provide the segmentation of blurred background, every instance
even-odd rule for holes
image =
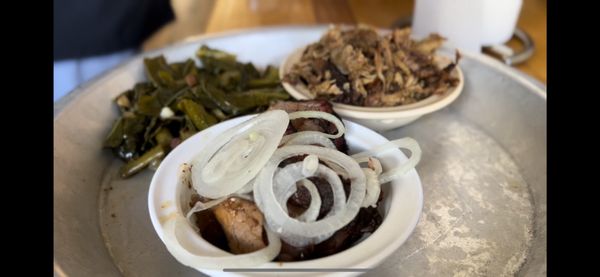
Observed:
[[[440,26],[449,26],[448,22],[464,19],[465,7],[474,7],[473,3],[484,3],[479,1],[465,0],[291,0],[285,1],[265,0],[54,0],[54,101],[58,100],[79,85],[110,69],[139,52],[161,48],[191,36],[255,27],[282,25],[305,25],[339,23],[353,24],[362,23],[384,28],[410,26],[411,22],[428,25],[435,21]],[[515,29],[515,36],[504,42],[485,46],[482,51],[532,76],[541,82],[546,84],[546,0],[485,0],[488,11],[482,20],[493,17],[508,18],[502,12],[515,14],[516,28],[509,22],[500,22]],[[508,2],[515,7],[510,11],[503,11]],[[419,13],[420,21],[412,20],[414,14]],[[469,26],[478,25],[473,21],[463,21]],[[428,26],[429,30],[435,30],[435,26]]]

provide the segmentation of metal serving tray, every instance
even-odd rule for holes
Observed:
[[[383,263],[364,275],[374,276],[545,276],[547,262],[546,247],[546,94],[544,85],[486,56],[465,54],[460,64],[466,76],[463,94],[449,107],[424,117],[409,125],[383,134],[390,139],[409,136],[418,140],[423,150],[422,162],[417,167],[424,189],[424,210],[418,226],[406,243]],[[238,54],[239,59],[253,62],[256,66],[278,65],[286,55],[298,47],[317,40],[324,30],[325,26],[264,28],[197,37],[182,43],[135,57],[111,71],[78,88],[55,105],[54,120],[54,273],[59,276],[198,276],[202,274],[180,264],[172,258],[153,230],[147,210],[147,192],[152,173],[148,171],[126,180],[117,179],[115,170],[121,163],[106,150],[101,150],[101,143],[117,114],[111,99],[143,78],[142,57],[164,54],[169,62],[191,58],[202,43]]]

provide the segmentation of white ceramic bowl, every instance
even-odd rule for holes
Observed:
[[[373,268],[379,264],[402,245],[415,228],[421,214],[423,203],[423,194],[420,178],[414,168],[402,177],[381,186],[385,197],[380,208],[384,219],[379,228],[371,235],[359,243],[344,251],[327,257],[301,262],[271,262],[258,267],[283,269],[298,268]],[[176,197],[175,190],[177,182],[177,172],[180,164],[191,161],[202,147],[207,147],[206,142],[225,130],[234,126],[250,118],[255,115],[249,115],[220,123],[205,130],[188,139],[168,154],[154,175],[149,189],[148,202],[149,212],[153,226],[158,235],[164,243],[162,223],[174,213],[181,213],[178,197]],[[349,121],[344,121],[347,128],[346,139],[352,154],[387,142],[386,138],[367,128]],[[189,250],[198,253],[215,256],[232,255],[203,240],[190,226],[185,233],[189,240],[195,242],[195,248]],[[390,149],[380,156],[384,170],[395,167],[407,161],[407,157],[399,149]],[[215,270],[202,271],[211,276],[241,276],[241,273],[226,272]],[[333,273],[315,273],[315,276],[348,276],[348,272],[342,273]],[[281,275],[282,273],[244,273],[243,276]],[[305,275],[306,273],[297,273],[285,272],[285,275]]]
[[[392,107],[365,107],[336,103],[332,103],[334,111],[343,117],[368,127],[377,131],[387,131],[410,123],[426,114],[434,112],[445,107],[453,102],[460,94],[464,85],[464,78],[461,69],[457,66],[453,72],[459,80],[459,84],[454,88],[441,95],[433,95],[421,101],[411,104]],[[293,85],[283,81],[283,86],[290,95],[296,99],[301,100],[311,99],[308,89],[305,85]],[[279,70],[281,80],[295,63],[299,61],[303,52],[306,47],[302,47],[291,53],[282,63]],[[451,60],[444,56],[435,56],[440,64],[447,63]]]

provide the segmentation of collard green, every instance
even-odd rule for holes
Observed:
[[[120,115],[115,121],[104,142],[104,147],[112,150],[114,154],[127,163],[120,169],[121,177],[128,178],[146,168],[156,169],[164,157],[177,145],[194,134],[219,122],[234,117],[264,111],[272,101],[289,99],[288,95],[281,86],[277,68],[269,66],[262,73],[251,63],[239,62],[235,55],[203,45],[198,50],[195,57],[182,62],[169,63],[163,55],[144,58],[144,71],[148,81],[139,83],[116,97],[114,101],[119,111]]]

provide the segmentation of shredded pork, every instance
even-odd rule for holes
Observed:
[[[434,58],[434,53],[444,43],[444,38],[434,33],[419,41],[410,39],[410,29],[395,29],[389,34],[382,36],[372,27],[360,26],[343,30],[339,27],[333,27],[316,43],[309,45],[304,52],[299,62],[295,64],[284,78],[284,81],[294,85],[303,84],[307,86],[313,98],[330,100],[334,102],[360,106],[381,107],[397,106],[417,102],[435,94],[442,94],[458,84],[458,80],[452,73],[460,57],[457,52],[456,61],[442,68]]]

